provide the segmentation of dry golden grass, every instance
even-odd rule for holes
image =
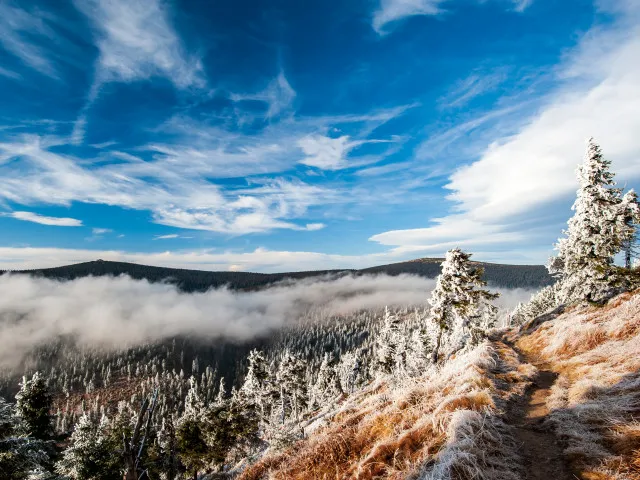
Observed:
[[[241,474],[239,480],[271,479],[275,480],[338,479],[361,480],[419,478],[494,479],[515,479],[513,463],[514,450],[505,427],[499,419],[505,398],[522,393],[526,387],[534,369],[522,368],[514,351],[503,344],[491,345],[487,343],[473,351],[459,356],[440,371],[400,385],[375,386],[351,399],[348,407],[336,414],[327,426],[282,452],[268,454]]]
[[[602,308],[592,307],[574,309],[541,326],[532,333],[519,339],[517,345],[530,355],[536,356],[559,374],[548,404],[556,431],[565,444],[565,454],[585,479],[598,480],[640,479],[640,425],[637,420],[640,415],[640,291],[619,295]]]

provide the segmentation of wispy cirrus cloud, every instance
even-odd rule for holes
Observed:
[[[260,92],[247,94],[233,93],[230,95],[230,99],[238,103],[250,101],[264,102],[267,106],[265,113],[266,118],[271,119],[291,109],[296,93],[288,81],[282,70],[274,79],[270,81],[266,88]]]
[[[363,140],[357,141],[353,141],[346,135],[337,138],[333,138],[322,135],[315,134],[304,137],[299,140],[298,144],[305,156],[300,162],[305,165],[315,167],[326,170],[335,170],[343,168],[347,165],[346,158],[350,151],[356,147],[363,144]]]
[[[419,15],[437,15],[443,12],[440,6],[448,0],[381,0],[379,7],[374,13],[372,23],[373,29],[380,34],[385,33],[384,27],[388,24],[407,17]]]
[[[307,117],[288,117],[268,124],[258,132],[246,136],[234,130],[185,115],[175,115],[156,130],[163,135],[165,142],[154,142],[140,148],[153,152],[155,161],[152,167],[159,172],[179,171],[183,174],[219,178],[230,178],[253,175],[262,175],[290,170],[298,163],[326,170],[333,170],[377,162],[390,154],[403,139],[399,137],[380,138],[372,137],[374,130],[400,116],[415,105],[407,105],[394,108],[382,109],[365,114]],[[375,143],[387,146],[377,156],[354,155],[353,150],[358,146]],[[151,168],[147,163],[138,162],[122,167],[131,172]],[[350,135],[336,135],[335,132],[350,131]]]
[[[3,49],[19,59],[27,66],[49,77],[58,78],[58,73],[50,57],[50,53],[43,45],[43,41],[50,41],[55,37],[55,33],[48,22],[51,18],[47,13],[39,9],[33,9],[29,11],[14,5],[9,2],[1,2],[0,7],[0,44]],[[3,68],[0,72],[4,72],[4,76],[17,78],[15,73]]]
[[[299,180],[265,179],[242,188],[225,190],[198,173],[182,172],[179,165],[171,169],[160,168],[152,162],[147,162],[146,168],[128,169],[132,161],[113,164],[95,165],[69,155],[63,155],[52,151],[62,140],[31,135],[14,137],[12,141],[0,143],[0,171],[3,181],[0,197],[21,205],[69,205],[73,202],[95,203],[150,211],[156,223],[180,228],[206,230],[231,234],[257,233],[277,229],[307,230],[307,225],[294,222],[312,206],[332,201],[335,195],[331,190],[307,184]]]
[[[444,5],[455,4],[455,0],[380,0],[379,6],[374,12],[372,18],[372,27],[378,34],[383,35],[387,33],[386,27],[390,24],[409,17],[416,16],[436,16],[446,12]],[[533,0],[504,0],[512,5],[513,9],[518,12],[522,12],[533,3]]]
[[[0,67],[0,76],[2,76],[13,79],[17,79],[21,78],[19,74],[6,68]]]
[[[86,102],[77,119],[71,137],[73,144],[82,144],[85,135],[88,121],[87,114],[92,105],[96,101],[103,84],[111,82],[122,82],[127,83],[161,77],[168,79],[179,89],[202,88],[206,83],[201,62],[198,57],[187,52],[171,22],[167,4],[159,0],[74,0],[76,7],[87,16],[93,27],[99,54],[96,64],[94,81],[87,95]]]
[[[474,72],[466,78],[460,81],[444,96],[440,98],[439,103],[442,108],[460,108],[465,106],[474,99],[497,89],[507,78],[507,72],[506,68],[499,68],[487,73],[479,71]]]
[[[77,219],[64,217],[58,217],[44,216],[33,212],[23,211],[15,211],[3,214],[3,215],[9,217],[19,220],[51,226],[74,227],[82,226],[83,225],[82,221]]]
[[[204,85],[201,62],[198,58],[187,53],[179,37],[171,23],[166,3],[159,0],[75,0],[76,7],[87,16],[94,25],[99,56],[97,63],[97,75],[100,82],[116,81],[121,82],[129,82],[147,79],[156,76],[165,77],[174,83],[178,88],[196,87]]]

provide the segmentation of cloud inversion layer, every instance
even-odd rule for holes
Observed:
[[[254,338],[296,322],[308,311],[322,311],[325,316],[344,315],[363,309],[377,309],[385,307],[420,305],[425,302],[436,281],[414,276],[371,276],[311,279],[275,286],[258,292],[233,292],[226,289],[211,290],[205,293],[186,294],[167,284],[154,284],[125,277],[93,277],[64,282],[21,275],[0,275],[0,360],[0,366],[13,366],[33,349],[61,338],[73,339],[81,346],[114,350],[181,335],[196,335],[201,339],[223,338],[240,341]],[[512,306],[528,296],[530,292],[518,291],[504,300]]]

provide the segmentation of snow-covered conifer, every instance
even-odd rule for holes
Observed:
[[[447,251],[445,260],[442,264],[442,269],[429,301],[431,308],[429,321],[435,323],[436,329],[433,324],[427,323],[427,327],[434,337],[430,340],[433,346],[432,355],[432,361],[436,362],[444,346],[448,351],[454,351],[462,347],[471,334],[473,328],[481,328],[489,322],[488,318],[491,312],[496,312],[486,305],[498,296],[483,288],[487,284],[481,279],[483,272],[482,268],[471,266],[470,255],[457,248]]]
[[[610,170],[610,162],[603,157],[600,147],[590,138],[584,162],[577,170],[579,185],[576,201],[573,206],[574,214],[569,221],[565,236],[556,243],[557,256],[550,259],[548,266],[550,273],[560,276],[559,301],[566,302],[588,300],[599,300],[615,287],[618,278],[613,267],[613,258],[633,236],[635,232],[634,223],[640,222],[640,211],[635,193],[631,191],[624,195],[621,189],[615,187],[614,175]]]
[[[259,410],[263,418],[266,414],[268,401],[267,394],[267,383],[269,376],[268,366],[262,352],[254,349],[248,354],[248,366],[247,373],[240,391],[240,394],[246,398],[248,402],[253,403]]]
[[[325,353],[317,374],[316,382],[313,385],[311,394],[313,404],[318,407],[322,407],[326,404],[336,399],[341,393],[340,381],[337,374],[333,354]]]
[[[198,392],[197,385],[194,377],[190,377],[190,388],[185,398],[184,405],[185,406],[183,414],[180,419],[180,423],[187,420],[194,420],[196,421],[200,419],[204,411],[205,405]]]
[[[43,478],[47,478],[47,470],[50,464],[50,449],[46,442],[32,437],[26,436],[20,424],[21,422],[15,411],[14,406],[8,403],[0,397],[0,478],[8,480],[17,480]]]
[[[400,354],[399,350],[401,337],[399,320],[397,315],[391,313],[387,307],[385,307],[385,312],[382,326],[376,338],[375,351],[375,357],[377,368],[384,373],[391,373],[396,365],[397,361],[396,356]]]
[[[107,429],[108,424],[104,416],[100,421],[96,421],[88,414],[84,414],[79,420],[71,436],[68,448],[64,451],[62,459],[56,465],[56,471],[66,477],[75,480],[101,479],[114,480],[123,478],[117,456],[113,455],[113,445],[110,444]]]
[[[37,371],[30,380],[24,377],[19,391],[16,396],[16,406],[17,412],[27,435],[39,439],[46,440],[50,438],[53,431],[53,427],[51,411],[53,403],[51,394],[49,392],[43,376]]]
[[[282,424],[287,416],[291,415],[294,420],[298,421],[302,412],[307,405],[308,397],[307,386],[305,376],[306,370],[305,363],[287,350],[280,361],[276,375],[276,380],[280,390],[280,406],[282,410]]]
[[[433,349],[431,343],[432,334],[430,335],[426,325],[412,329],[409,339],[409,345],[407,359],[407,370],[410,375],[415,376],[422,374],[425,368],[431,359],[431,353]],[[427,318],[427,322],[433,323]]]
[[[364,376],[364,369],[362,356],[362,352],[359,350],[355,350],[342,355],[336,369],[339,379],[342,391],[346,393],[351,394],[362,382]]]
[[[516,325],[521,325],[553,309],[558,306],[558,295],[559,283],[546,287],[531,296],[528,302],[518,304],[511,315],[511,322]]]

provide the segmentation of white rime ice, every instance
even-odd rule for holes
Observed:
[[[441,273],[438,277],[436,286],[429,301],[431,308],[431,313],[427,323],[428,332],[432,337],[430,342],[433,346],[432,361],[437,362],[441,353],[449,354],[463,347],[470,341],[475,341],[489,328],[494,325],[497,309],[490,302],[498,296],[483,288],[487,284],[481,279],[483,271],[481,267],[471,266],[470,255],[457,248],[447,252]]]
[[[108,423],[106,417],[102,417],[98,423],[90,414],[84,414],[76,425],[70,439],[70,445],[65,451],[63,457],[56,465],[56,471],[66,477],[73,479],[100,478],[110,462],[113,455],[109,444],[107,431]]]
[[[613,263],[614,257],[633,236],[635,231],[634,223],[640,222],[640,213],[635,192],[632,190],[623,195],[621,189],[615,187],[614,174],[609,170],[610,162],[603,157],[600,147],[590,138],[584,162],[577,170],[579,185],[576,201],[573,206],[574,215],[569,221],[565,236],[556,243],[557,256],[550,259],[548,267],[550,272],[560,277],[559,301],[566,302],[601,299],[616,287],[617,277]]]
[[[391,373],[403,355],[403,345],[399,318],[394,314],[390,313],[389,309],[385,307],[385,314],[383,324],[376,340],[376,345],[375,349],[376,361],[378,370],[384,373]]]
[[[312,389],[312,401],[314,405],[321,407],[327,404],[332,404],[342,392],[339,378],[336,369],[333,355],[329,353],[324,353],[323,360],[319,368],[316,381]]]
[[[248,367],[244,382],[240,390],[240,394],[253,405],[255,405],[260,413],[260,420],[264,422],[267,409],[267,403],[269,399],[266,398],[269,393],[268,383],[269,379],[269,369],[263,353],[254,349],[249,354],[247,359],[248,363]]]

